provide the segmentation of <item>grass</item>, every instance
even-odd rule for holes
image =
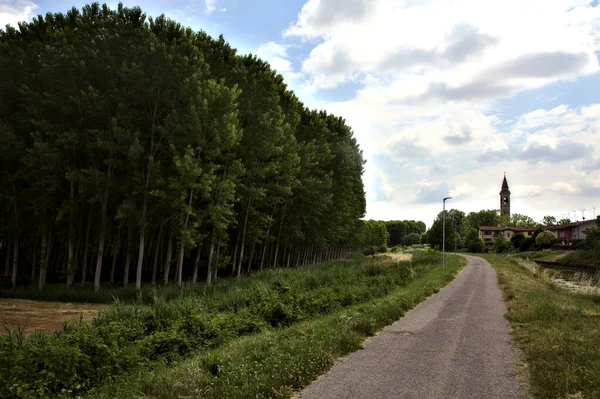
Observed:
[[[515,252],[514,256],[524,259],[533,260],[552,261],[556,259],[556,261],[560,261],[560,259],[566,251],[551,251],[547,252],[539,251],[525,251],[523,252]]]
[[[89,397],[100,398],[171,398],[175,397],[230,398],[288,398],[329,369],[339,357],[353,352],[361,348],[365,338],[373,335],[385,326],[401,318],[403,314],[449,282],[467,262],[461,257],[449,256],[446,271],[440,270],[440,256],[428,261],[425,273],[405,286],[394,290],[385,296],[320,317],[292,325],[286,328],[273,330],[236,340],[219,348],[199,353],[171,367],[163,366],[147,370],[139,370],[123,375],[91,392]]]
[[[579,294],[559,288],[552,280],[552,272],[541,268],[531,262],[524,261],[514,257],[492,254],[479,255],[488,260],[498,273],[498,280],[508,307],[507,317],[510,323],[515,345],[521,349],[526,363],[530,380],[531,394],[536,398],[600,398],[600,295]]]
[[[566,264],[573,264],[594,265],[598,265],[598,261],[596,257],[596,254],[594,250],[578,250],[574,251],[570,251],[563,257],[558,261]]]
[[[64,327],[52,336],[37,334],[33,338],[16,340],[10,335],[0,336],[0,373],[4,378],[0,380],[0,397],[30,397],[51,396],[64,392],[69,395],[90,392],[130,370],[143,375],[183,361],[187,358],[226,346],[242,337],[259,334],[268,337],[299,323],[309,321],[387,296],[413,281],[430,275],[440,262],[439,253],[421,251],[414,254],[412,261],[388,263],[362,257],[334,262],[311,268],[271,270],[242,279],[228,279],[207,290],[189,289],[180,295],[171,297],[154,296],[149,304],[142,296],[138,302],[120,302],[103,312],[90,324],[81,321]],[[355,328],[369,335],[381,322],[367,314]],[[213,365],[207,368],[212,374],[219,373],[219,368]]]

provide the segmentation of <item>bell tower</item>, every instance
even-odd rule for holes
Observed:
[[[510,193],[508,184],[506,179],[506,175],[504,173],[504,178],[502,184],[501,190],[499,194],[500,196],[500,206],[501,214],[506,215],[510,217]]]

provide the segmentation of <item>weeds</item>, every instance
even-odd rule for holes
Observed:
[[[555,281],[556,271],[541,270],[530,263],[503,256],[485,254],[484,258],[488,259],[498,272],[499,280],[508,308],[507,316],[511,324],[514,342],[523,352],[530,378],[531,394],[537,398],[565,398],[569,397],[600,398],[600,334],[598,334],[598,316],[600,312],[599,296],[584,295],[558,288]]]
[[[103,312],[90,324],[77,322],[66,325],[52,336],[38,334],[30,339],[23,339],[19,347],[9,344],[13,339],[5,335],[0,342],[0,397],[32,397],[51,396],[62,392],[66,395],[90,390],[107,380],[112,380],[126,370],[151,370],[163,364],[173,364],[193,354],[221,347],[240,337],[260,333],[267,333],[378,298],[383,297],[415,278],[422,277],[432,265],[440,265],[439,253],[414,253],[412,262],[399,262],[382,267],[375,260],[360,258],[349,261],[333,262],[314,268],[264,272],[245,279],[224,281],[204,293],[197,289],[190,288],[182,295],[173,296],[155,292],[132,299],[123,300],[117,295],[114,306]],[[377,320],[362,320],[353,327],[355,333],[368,334],[379,325]],[[220,373],[219,367],[211,367],[208,374]]]

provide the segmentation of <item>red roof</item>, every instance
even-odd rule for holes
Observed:
[[[479,229],[481,231],[503,231],[524,232],[532,232],[536,230],[536,228],[530,227],[516,227],[508,226],[504,227],[500,226],[480,226]]]
[[[562,225],[550,226],[546,227],[547,229],[552,230],[558,230],[562,229],[575,227],[580,226],[587,226],[591,227],[597,223],[596,219],[593,219],[589,220],[581,221],[577,222],[573,222],[568,224]]]

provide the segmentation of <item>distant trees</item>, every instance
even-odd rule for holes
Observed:
[[[551,226],[556,225],[557,222],[556,217],[548,215],[546,216],[544,216],[541,222],[544,226]]]
[[[340,117],[307,109],[286,86],[282,77],[256,56],[238,56],[220,36],[216,41],[203,32],[196,33],[162,16],[151,20],[138,8],[111,8],[96,3],[61,14],[49,14],[0,32],[0,154],[0,220],[0,253],[13,278],[36,279],[42,289],[48,280],[65,282],[67,286],[92,279],[97,291],[103,282],[135,283],[138,289],[143,281],[182,284],[184,280],[196,281],[203,270],[209,284],[221,267],[229,267],[228,274],[240,275],[243,271],[277,266],[306,265],[340,256],[365,244],[362,227],[366,204],[363,182],[364,158],[351,129]]]
[[[424,222],[420,221],[408,220],[402,221],[389,221],[385,222],[389,235],[389,241],[388,245],[392,247],[396,245],[410,245],[405,242],[407,236],[413,233],[422,234],[426,232],[426,226]]]

